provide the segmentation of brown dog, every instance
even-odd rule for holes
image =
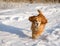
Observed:
[[[35,39],[41,35],[42,33],[43,31],[44,33],[44,28],[47,22],[47,20],[40,10],[37,10],[39,14],[37,16],[33,16],[29,17],[29,21],[33,22],[32,23],[31,29],[32,31],[32,38]]]

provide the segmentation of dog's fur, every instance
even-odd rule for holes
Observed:
[[[29,17],[29,21],[33,22],[32,23],[31,29],[32,31],[32,38],[35,39],[39,37],[42,33],[43,31],[44,33],[44,28],[47,22],[47,20],[45,16],[44,16],[40,10],[37,10],[39,14],[37,16],[33,16]]]

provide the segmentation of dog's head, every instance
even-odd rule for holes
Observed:
[[[41,23],[41,20],[39,20],[38,16],[33,16],[29,17],[29,20],[34,24],[35,30],[37,30]]]
[[[30,19],[29,20],[32,22],[36,22],[41,21],[40,17],[39,19],[38,16],[32,16],[28,18]]]
[[[39,14],[37,16],[33,16],[29,17],[29,20],[32,22],[41,22],[42,24],[46,24],[47,23],[47,19],[46,18],[42,13],[40,10],[37,10]]]

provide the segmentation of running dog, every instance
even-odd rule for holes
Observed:
[[[45,16],[44,16],[40,10],[37,10],[39,14],[37,16],[33,16],[29,17],[29,21],[32,22],[31,28],[32,32],[32,39],[35,39],[42,35],[42,34],[44,31],[45,26],[47,22],[47,20]]]

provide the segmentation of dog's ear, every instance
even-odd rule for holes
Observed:
[[[37,9],[38,13],[42,12],[38,9],[38,11]]]
[[[47,19],[45,18],[46,17],[42,18],[42,24],[46,24],[47,23]]]
[[[33,22],[35,17],[36,16],[31,16],[30,18],[29,16],[29,21]]]

